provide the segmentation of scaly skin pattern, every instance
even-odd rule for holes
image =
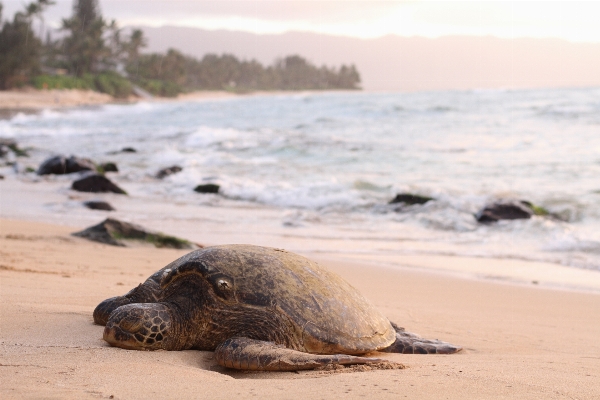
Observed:
[[[393,323],[391,323],[396,331],[396,339],[392,345],[380,350],[382,352],[412,354],[451,354],[460,351],[461,348],[452,344],[438,340],[425,339],[415,334],[407,332],[402,328]]]
[[[218,363],[228,368],[267,370],[288,370],[309,369],[326,364],[357,364],[383,362],[377,358],[352,357],[375,351],[410,353],[453,353],[461,349],[448,343],[423,339],[392,324],[355,289],[338,276],[301,256],[278,249],[246,245],[228,245],[211,247],[191,252],[158,271],[142,284],[125,295],[105,300],[94,310],[94,321],[105,326],[104,339],[112,345],[129,349],[152,350],[158,349],[173,350],[193,349],[215,351]]]
[[[243,370],[268,371],[293,371],[314,369],[329,364],[348,365],[382,363],[387,363],[383,359],[359,357],[346,355],[317,355],[296,351],[274,343],[236,337],[227,340],[217,347],[215,351],[215,358],[220,365],[229,368]]]

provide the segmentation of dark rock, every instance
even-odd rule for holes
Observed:
[[[0,180],[4,180],[5,179],[4,175],[0,175]]]
[[[508,220],[517,219],[528,219],[535,215],[549,218],[561,221],[568,221],[569,218],[559,214],[550,212],[543,207],[537,205],[525,200],[513,200],[509,201],[501,201],[487,205],[475,215],[476,221],[485,223],[490,222],[495,222],[502,219]]]
[[[114,211],[116,210],[107,202],[103,201],[88,201],[83,203],[87,208],[95,210]]]
[[[194,190],[195,191],[199,193],[215,193],[215,194],[219,192],[220,186],[216,184],[202,184],[195,187]]]
[[[67,158],[63,156],[56,156],[48,159],[40,165],[37,171],[37,175],[58,174],[68,174],[83,171],[96,171],[96,165],[91,160],[83,158],[78,158],[74,156]]]
[[[147,243],[152,244],[156,247],[161,248],[194,249],[200,247],[184,239],[155,232],[149,231],[141,226],[114,219],[108,218],[97,225],[88,228],[82,231],[71,234],[74,236],[81,237],[94,241],[122,247]]]
[[[179,172],[182,171],[182,167],[178,166],[179,165],[175,165],[170,167],[159,170],[156,175],[156,178],[161,179],[165,177]]]
[[[11,149],[11,147],[13,147],[17,146],[17,144],[15,140],[4,138],[0,138],[0,157],[3,157],[8,154],[8,153]]]
[[[0,157],[3,157],[8,154],[9,151],[11,151],[18,157],[28,157],[27,150],[19,148],[17,143],[15,140],[6,138],[0,138]]]
[[[39,167],[37,173],[38,175],[59,174],[67,174],[66,162],[66,158],[62,156],[56,156],[48,159],[43,162]]]
[[[116,155],[114,154],[125,153],[136,153],[137,151],[137,150],[131,147],[125,147],[121,149],[122,150],[108,152],[107,154]]]
[[[119,187],[103,175],[96,174],[92,174],[84,177],[78,180],[73,182],[72,189],[83,192],[111,192],[119,194],[127,194],[124,190]]]
[[[98,171],[103,173],[108,172],[119,172],[118,168],[116,164],[112,162],[107,162],[99,165],[98,170]]]
[[[478,222],[484,223],[495,222],[501,220],[528,219],[535,213],[530,202],[524,201],[501,201],[484,206],[482,210],[478,212],[475,216]]]
[[[434,199],[430,197],[423,196],[407,193],[396,194],[395,198],[390,201],[389,204],[404,203],[405,205],[424,204]]]

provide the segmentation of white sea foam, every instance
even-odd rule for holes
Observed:
[[[600,89],[561,89],[553,90],[482,90],[451,92],[386,94],[356,93],[300,94],[229,99],[225,101],[143,103],[22,114],[0,121],[0,136],[15,138],[25,147],[33,147],[30,159],[18,158],[18,172],[36,166],[51,154],[87,156],[98,162],[116,161],[121,172],[109,176],[140,201],[137,212],[165,222],[185,214],[177,210],[164,213],[159,206],[144,211],[143,201],[154,204],[204,205],[219,208],[254,205],[282,211],[277,226],[298,231],[327,231],[334,242],[355,231],[347,246],[373,251],[424,252],[545,260],[584,268],[600,268],[600,210],[600,134]],[[497,199],[525,199],[545,208],[564,221],[546,217],[484,225],[477,223],[473,214]],[[407,207],[387,204],[396,194],[405,192],[433,197],[436,201]],[[192,191],[199,183],[220,184],[220,195],[202,195]],[[153,177],[159,169],[173,165],[184,167],[182,171],[159,181]],[[56,182],[68,188],[69,177],[39,182]],[[123,147],[135,147],[137,153],[119,153]],[[1,173],[12,176],[14,170],[6,167]]]

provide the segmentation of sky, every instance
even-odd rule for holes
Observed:
[[[311,32],[359,38],[375,38],[391,34],[403,36],[420,36],[433,38],[450,35],[491,36],[503,38],[529,37],[536,38],[559,38],[574,42],[600,43],[600,1],[365,1],[281,0],[277,1],[261,0],[222,0],[214,1],[192,0],[100,0],[101,12],[106,19],[116,19],[120,26],[141,25],[157,27],[166,25],[192,27],[214,30],[221,29],[266,34],[273,34],[295,31]],[[71,15],[73,0],[55,0],[56,4],[48,9],[44,15],[47,26],[58,27],[61,19]],[[0,0],[4,4],[3,18],[10,17],[30,0]]]

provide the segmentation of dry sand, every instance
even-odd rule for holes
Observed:
[[[265,92],[262,91],[245,94],[240,94],[224,91],[198,91],[187,93],[183,93],[175,98],[154,97],[149,99],[145,98],[131,97],[127,99],[116,99],[107,94],[87,90],[65,89],[39,90],[33,89],[26,89],[22,90],[0,91],[0,110],[11,111],[31,110],[56,109],[85,106],[93,106],[114,103],[133,103],[139,101],[152,102],[195,101],[210,100],[243,96],[259,96],[270,95],[289,94],[290,92],[275,91]]]
[[[106,104],[116,101],[112,96],[105,94],[87,90],[60,90],[56,89],[48,90],[41,90],[29,89],[31,90],[7,91],[0,91],[0,109],[9,110],[18,110],[37,109],[56,108]]]
[[[385,354],[377,355],[405,364],[407,369],[358,372],[244,373],[226,370],[216,365],[211,352],[190,351],[176,352],[152,352],[130,351],[109,347],[102,339],[103,328],[92,323],[92,310],[102,299],[124,293],[161,267],[185,253],[177,250],[146,248],[116,248],[69,236],[75,229],[68,227],[2,219],[0,223],[0,319],[0,398],[113,398],[117,399],[158,398],[200,398],[215,399],[252,398],[327,399],[331,398],[522,399],[598,399],[600,393],[600,295],[513,285],[459,278],[409,269],[382,267],[357,261],[323,259],[319,261],[352,283],[391,319],[413,332],[463,345],[464,352],[449,356]],[[435,262],[457,262],[450,257]]]

